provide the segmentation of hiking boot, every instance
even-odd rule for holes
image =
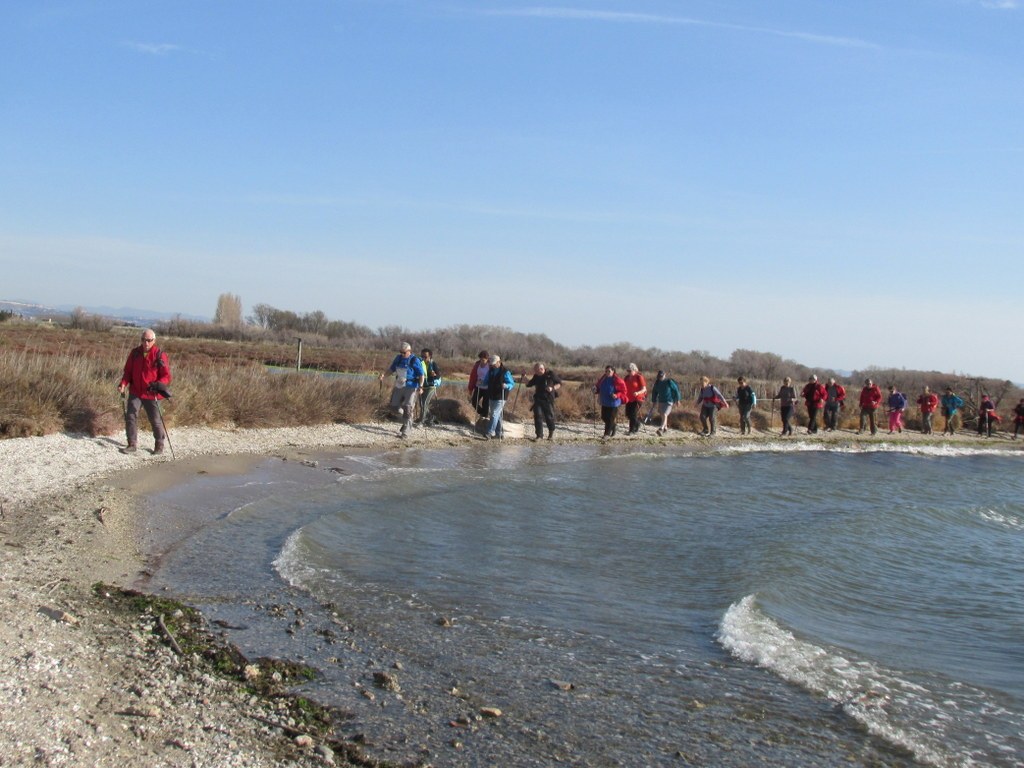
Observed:
[[[158,455],[163,454],[164,450],[164,445],[161,443],[157,443],[154,448],[152,452],[153,455]]]
[[[123,454],[133,454],[137,452],[137,446],[133,445],[128,445],[118,450]]]

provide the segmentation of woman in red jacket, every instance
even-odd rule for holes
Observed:
[[[638,433],[640,429],[640,423],[639,412],[647,394],[646,382],[637,365],[631,363],[628,367],[629,373],[623,379],[626,386],[626,413],[629,424],[628,434],[632,435]]]
[[[142,332],[141,344],[129,353],[118,390],[121,395],[128,393],[125,414],[125,423],[127,444],[121,453],[134,453],[137,449],[138,414],[140,407],[144,408],[151,424],[155,439],[153,454],[162,454],[166,435],[157,400],[163,399],[163,395],[151,388],[155,384],[169,385],[172,380],[167,357],[155,344],[155,333],[150,328]]]

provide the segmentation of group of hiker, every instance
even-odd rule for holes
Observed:
[[[615,366],[608,365],[592,388],[604,428],[603,439],[616,436],[620,408],[624,405],[629,436],[635,434],[655,416],[657,436],[667,433],[669,415],[683,397],[678,383],[660,369],[650,387],[637,365],[630,363],[624,376],[619,375]],[[847,406],[847,389],[832,376],[824,384],[813,374],[799,393],[788,375],[770,400],[778,401],[783,437],[792,435],[795,412],[801,401],[807,411],[807,434],[817,434],[820,417],[823,431],[832,432],[839,428],[840,415]],[[467,395],[482,422],[482,439],[501,437],[504,406],[516,383],[512,372],[505,366],[500,357],[481,350],[468,376]],[[388,369],[390,373],[398,372],[391,407],[406,416],[401,435],[405,436],[412,421],[412,395],[403,392],[420,390],[420,422],[429,423],[429,393],[440,382],[435,362],[429,361],[436,379],[421,390],[416,389],[429,377],[407,343]],[[739,409],[740,434],[752,434],[751,412],[757,403],[757,394],[745,377],[738,377],[734,398],[727,398],[708,376],[701,377],[696,399],[702,436],[716,435],[718,411],[733,401]],[[884,403],[889,433],[902,433],[909,399],[892,384],[886,396],[872,379],[866,379],[858,397],[859,423],[857,434],[879,432],[875,416]],[[554,404],[562,385],[561,379],[542,362],[533,365],[533,376],[522,385],[533,390],[534,439],[552,439],[556,425]],[[943,435],[956,433],[956,417],[965,403],[949,386],[940,397],[925,385],[916,400],[921,416],[921,433],[932,434],[934,414],[941,413],[944,418]],[[1000,420],[989,394],[984,393],[979,406],[978,433],[991,436],[993,427]],[[1024,428],[1024,397],[1014,409],[1014,440]],[[648,414],[641,418],[643,403],[649,402]],[[429,360],[429,349],[423,355]]]
[[[667,433],[669,416],[683,396],[679,384],[660,369],[650,387],[637,365],[631,363],[622,378],[611,364],[591,388],[604,425],[604,440],[616,436],[619,410],[624,404],[629,436],[638,433],[643,425],[655,417],[657,436]],[[148,328],[142,332],[141,344],[130,351],[117,389],[123,398],[127,444],[122,452],[137,452],[138,412],[144,409],[152,426],[155,442],[153,453],[161,454],[168,439],[159,403],[170,395],[171,374],[167,355],[156,346],[156,334]],[[379,376],[382,385],[387,375],[394,377],[389,406],[402,420],[399,436],[406,439],[414,426],[434,426],[439,421],[431,409],[442,381],[440,370],[429,347],[415,355],[409,343],[403,343],[388,369]],[[778,400],[783,436],[792,436],[795,411],[802,400],[807,412],[807,434],[817,434],[821,415],[824,432],[836,431],[841,413],[846,407],[847,389],[833,377],[821,384],[817,375],[811,375],[799,394],[788,375],[772,398],[772,410]],[[467,395],[481,422],[481,438],[487,440],[502,436],[504,407],[517,381],[498,355],[481,350],[468,376]],[[708,376],[701,377],[695,404],[698,409],[702,436],[716,435],[718,411],[729,406],[730,398],[739,410],[740,434],[752,434],[751,413],[758,401],[755,391],[743,375],[738,378],[734,397],[727,398]],[[556,428],[555,403],[562,387],[562,379],[543,362],[536,362],[528,382],[523,375],[519,383],[533,391],[532,406],[536,439],[552,439]],[[859,433],[877,434],[876,414],[884,402],[890,434],[902,432],[909,399],[892,384],[887,395],[868,377],[859,393]],[[948,386],[940,397],[926,385],[915,400],[920,412],[922,434],[932,434],[934,414],[939,413],[944,417],[943,434],[953,435],[964,401]],[[978,408],[978,434],[991,436],[995,424],[1002,421],[990,396],[983,392]],[[1024,398],[1013,408],[1014,440],[1024,429]],[[640,417],[644,402],[649,404],[646,416]]]
[[[823,419],[824,431],[833,433],[838,427],[840,413],[846,407],[847,389],[833,377],[823,384],[813,374],[798,394],[790,377],[786,376],[772,400],[779,402],[783,436],[793,435],[793,421],[798,404],[802,401],[807,411],[807,435],[819,432],[819,414]],[[858,397],[859,415],[858,435],[869,429],[872,436],[877,434],[876,414],[884,401],[890,434],[903,432],[905,414],[909,404],[909,398],[894,385],[889,385],[887,396],[871,378],[865,380]],[[943,434],[954,435],[956,427],[955,418],[964,405],[964,400],[949,386],[941,397],[925,385],[916,400],[921,416],[921,433],[933,435],[933,418],[940,411],[945,420]],[[701,407],[702,435],[715,434],[715,414],[721,407],[728,407],[727,398],[703,376],[698,403]],[[744,377],[738,377],[735,401],[740,409],[740,434],[751,433],[750,412],[757,401],[756,396]],[[978,408],[978,434],[992,436],[994,424],[1001,420],[989,393],[983,393]],[[1014,440],[1024,429],[1024,397],[1014,408]]]

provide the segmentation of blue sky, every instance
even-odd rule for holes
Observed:
[[[256,302],[378,326],[399,324],[418,330],[465,322],[504,325],[574,345],[619,342],[728,355],[737,347],[773,352],[812,365],[857,369],[872,365],[968,372],[1024,380],[1018,341],[1024,228],[1024,3],[1013,0],[704,1],[468,2],[337,0],[145,3],[141,2],[5,3],[0,24],[0,298],[213,315],[219,293],[240,294],[246,313]]]

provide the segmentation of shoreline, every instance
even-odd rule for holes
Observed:
[[[501,441],[477,442],[469,426],[450,426],[415,430],[409,440],[399,440],[394,423],[246,430],[182,429],[171,432],[175,457],[118,454],[119,439],[62,435],[0,441],[0,578],[5,586],[0,597],[0,695],[3,708],[0,723],[9,764],[118,766],[134,762],[149,765],[324,765],[324,745],[294,745],[294,739],[259,720],[260,705],[235,682],[198,673],[171,652],[148,624],[127,624],[91,593],[96,581],[130,588],[146,576],[136,499],[195,473],[232,474],[267,455],[301,463],[307,453],[326,448],[399,449],[478,445],[481,450],[502,450]],[[1004,437],[985,439],[968,432],[944,439],[907,432],[899,435],[858,436],[849,432],[782,438],[775,432],[744,436],[726,427],[712,440],[677,430],[659,439],[650,427],[645,435],[612,438],[614,444],[736,447],[775,450],[849,449],[898,450],[947,446],[974,452],[1016,452],[1022,449]],[[560,425],[554,443],[600,442],[594,423]],[[506,444],[530,446],[527,440],[509,439]]]

